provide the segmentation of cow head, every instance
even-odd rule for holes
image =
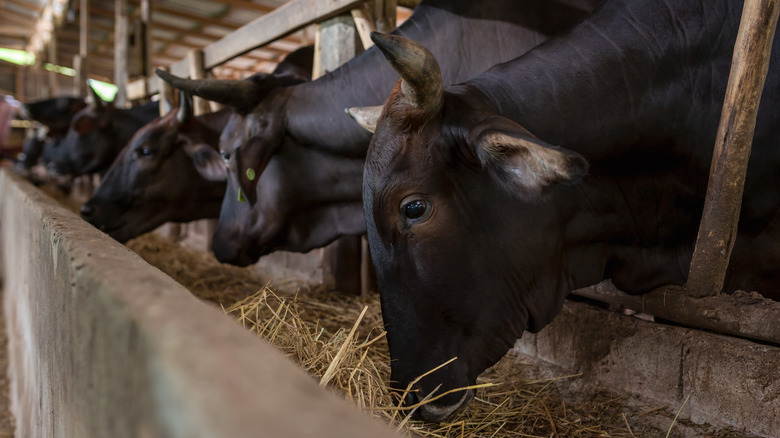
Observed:
[[[93,173],[106,168],[116,154],[115,137],[112,132],[113,117],[115,110],[112,104],[103,101],[97,93],[89,86],[92,97],[91,103],[74,115],[67,133],[59,147],[64,148],[61,153],[55,154],[54,167],[62,171],[66,169],[76,176]]]
[[[474,384],[478,375],[502,357],[526,329],[537,331],[556,315],[567,292],[567,279],[562,273],[562,217],[571,208],[558,200],[557,193],[578,180],[587,170],[587,163],[581,155],[541,142],[518,124],[443,90],[438,64],[427,49],[402,37],[375,34],[371,36],[401,76],[377,120],[362,120],[367,125],[377,125],[365,165],[363,199],[372,258],[377,272],[383,313],[390,348],[393,385],[402,390],[419,376],[455,357],[453,362],[420,380],[404,402],[411,405],[431,394],[435,395]],[[470,390],[451,393],[418,409],[423,419],[437,422],[463,407],[474,396]]]
[[[181,107],[146,125],[138,131],[113,163],[90,200],[82,206],[81,213],[85,220],[106,232],[116,240],[123,242],[155,228],[169,221],[188,221],[217,216],[225,189],[226,174],[223,162],[217,151],[218,133],[204,125],[199,119],[193,116],[188,97],[182,96]]]
[[[25,117],[39,122],[49,128],[48,134],[53,137],[59,137],[64,136],[68,129],[73,116],[85,107],[86,103],[82,97],[62,97],[41,100],[25,104],[21,107],[21,112]]]
[[[219,221],[213,240],[214,253],[220,261],[241,265],[253,264],[259,257],[275,248],[278,241],[286,238],[294,221],[284,219],[291,213],[283,208],[286,203],[279,201],[288,196],[296,196],[293,188],[280,186],[277,182],[279,172],[289,171],[305,175],[301,169],[290,168],[274,157],[288,140],[286,133],[286,122],[280,109],[286,104],[288,94],[286,88],[304,81],[300,74],[292,74],[285,70],[270,74],[256,74],[244,80],[220,80],[214,79],[190,80],[176,77],[160,70],[158,75],[175,87],[231,107],[236,111],[224,129],[220,141],[220,152],[228,170],[228,184]],[[271,162],[271,172],[265,172]]]

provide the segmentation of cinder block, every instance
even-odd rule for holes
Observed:
[[[681,416],[695,422],[724,427],[733,427],[758,436],[777,437],[780,427],[780,348],[691,329],[649,322],[579,302],[567,301],[562,311],[551,324],[536,335],[524,335],[514,348],[520,354],[552,364],[572,373],[582,373],[582,380],[593,382],[617,392],[633,394],[669,406],[681,406],[690,395]]]

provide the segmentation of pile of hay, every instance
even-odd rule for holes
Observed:
[[[628,437],[643,436],[629,426],[626,414],[633,420],[644,413],[628,414],[613,398],[571,407],[562,401],[554,387],[557,381],[576,376],[567,376],[544,380],[527,380],[516,358],[509,356],[480,376],[476,398],[465,410],[444,424],[429,424],[409,420],[409,412],[398,408],[397,397],[389,389],[389,356],[382,323],[378,296],[354,296],[328,291],[321,287],[309,288],[297,285],[299,293],[284,297],[274,292],[266,283],[253,268],[240,268],[219,264],[211,254],[184,247],[166,238],[153,234],[148,234],[128,243],[130,248],[181,283],[198,297],[215,302],[247,329],[269,342],[294,360],[324,386],[338,392],[359,408],[394,425],[400,431],[412,436],[437,437]]]
[[[632,437],[632,431],[602,426],[596,419],[567,408],[565,404],[555,399],[549,387],[556,379],[526,382],[517,375],[516,364],[510,357],[496,365],[479,379],[476,398],[464,411],[447,422],[436,425],[409,420],[409,412],[398,408],[398,399],[387,386],[389,379],[389,357],[382,324],[378,297],[347,296],[315,288],[291,298],[280,298],[266,286],[256,293],[226,308],[225,312],[234,317],[246,328],[274,345],[298,363],[324,386],[337,391],[356,406],[414,435],[432,437],[462,437],[469,436],[500,437],[512,436],[565,437]]]

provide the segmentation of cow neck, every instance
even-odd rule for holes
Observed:
[[[224,108],[218,111],[201,115],[196,117],[198,121],[204,125],[210,132],[216,134],[217,140],[233,112],[230,108]],[[217,144],[213,144],[214,148],[218,150],[218,141]]]
[[[580,152],[591,163],[590,174],[582,184],[560,190],[555,201],[571,220],[566,221],[566,270],[571,289],[583,287],[610,277],[621,290],[642,293],[659,285],[684,282],[703,200],[692,187],[706,187],[706,180],[739,21],[740,2],[677,0],[673,18],[662,1],[612,0],[569,35],[550,42],[514,61],[498,66],[463,85],[447,90],[518,122],[542,140]]]
[[[143,123],[128,110],[124,110],[120,109],[115,111],[112,117],[112,130],[114,134],[114,141],[112,142],[112,146],[116,151],[117,154],[129,141],[132,137],[145,123]]]
[[[520,123],[534,134],[547,142],[576,150],[592,161],[606,158],[630,145],[651,141],[668,143],[676,138],[677,146],[705,145],[712,148],[739,20],[740,2],[692,0],[677,0],[673,18],[663,1],[615,0],[607,3],[569,34],[551,41],[515,60],[495,67],[455,90],[456,93],[475,93],[495,111]],[[707,132],[705,136],[692,137],[691,132]],[[692,101],[691,96],[705,96],[701,101]]]
[[[114,109],[112,116],[112,129],[114,133],[114,141],[112,145],[116,152],[111,158],[113,159],[119,152],[130,140],[135,133],[142,127],[159,117],[159,104],[154,102],[127,109]]]
[[[393,32],[424,44],[439,60],[445,84],[461,82],[500,62],[506,61],[526,52],[552,35],[569,28],[595,6],[601,0],[570,0],[566,1],[536,0],[495,0],[491,2],[476,2],[469,0],[437,0],[422,2],[415,10],[413,16]],[[344,113],[344,109],[353,106],[370,106],[383,104],[399,77],[376,48],[372,48],[340,68],[314,81],[293,87],[285,112],[289,134],[300,143],[332,153],[355,157],[364,157],[371,137]]]

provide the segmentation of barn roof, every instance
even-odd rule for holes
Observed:
[[[215,41],[254,19],[275,9],[288,0],[157,0],[152,2],[151,57],[153,67],[166,66],[185,57],[189,50],[200,48]],[[41,43],[36,43],[36,35],[41,35],[46,28],[51,29],[57,52],[49,61],[67,67],[73,67],[73,58],[79,51],[79,14],[80,2],[76,0],[4,0],[0,5],[0,13],[4,17],[0,22],[0,47],[26,50],[34,52],[39,51]],[[89,0],[89,38],[90,76],[113,82],[115,0]],[[255,72],[270,70],[285,55],[300,46],[313,42],[313,32],[300,31],[226,63],[213,72],[220,77],[242,77]],[[140,0],[127,0],[132,23],[140,20],[141,9]],[[44,55],[48,57],[48,51],[44,48]]]

